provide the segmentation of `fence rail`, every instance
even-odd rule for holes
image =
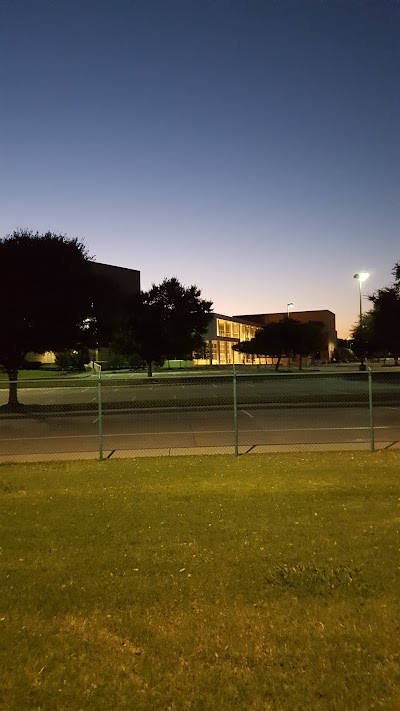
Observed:
[[[18,391],[20,406],[16,408],[7,407],[7,382],[0,382],[0,461],[90,458],[104,459],[114,457],[224,452],[236,454],[271,451],[302,451],[352,449],[398,448],[400,440],[400,371],[384,372],[264,373],[255,374],[197,375],[147,378],[88,375],[81,377],[21,380]]]

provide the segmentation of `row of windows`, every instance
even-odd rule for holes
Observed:
[[[221,319],[217,319],[217,336],[222,337],[228,337],[237,339],[242,341],[245,340],[251,340],[254,336],[256,331],[255,327],[242,324]]]
[[[212,355],[212,363],[215,364],[228,365],[234,362],[237,364],[263,364],[272,362],[271,358],[253,356],[239,353],[233,350],[233,343],[228,341],[217,341],[213,340],[211,343]],[[206,351],[202,354],[202,358],[197,358],[196,360],[197,364],[208,364],[210,360],[210,349],[208,344]]]

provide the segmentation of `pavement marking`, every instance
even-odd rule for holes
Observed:
[[[206,430],[196,431],[192,430],[186,431],[161,431],[139,432],[109,433],[103,433],[103,437],[128,437],[178,435],[226,434],[231,434],[234,429],[222,430],[211,429],[213,430]],[[342,427],[306,428],[257,429],[259,428],[246,431],[246,435],[255,432],[275,432],[285,432],[336,431],[369,430],[368,426],[363,427]],[[72,435],[52,435],[33,437],[24,437],[0,438],[0,442],[14,441],[27,441],[57,439],[69,439],[98,437],[97,433],[92,434]],[[393,426],[380,426],[375,429],[393,429]]]
[[[250,418],[254,418],[255,416],[251,414],[247,411],[243,410],[240,411],[242,412],[248,416]]]
[[[318,427],[296,428],[281,428],[277,429],[271,428],[260,430],[248,430],[251,431],[282,432],[311,431],[309,430],[318,431],[337,431],[370,430],[370,426],[352,426],[348,427]],[[375,426],[374,429],[396,429],[396,425],[388,425],[386,426]]]

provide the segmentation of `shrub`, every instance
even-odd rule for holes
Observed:
[[[80,348],[82,349],[70,351],[64,351],[56,353],[56,360],[55,360],[57,367],[64,371],[83,371],[85,364],[89,362],[90,358],[89,352],[87,348]]]
[[[41,368],[42,364],[40,361],[29,361],[25,359],[24,360],[21,366],[21,370],[37,370]]]

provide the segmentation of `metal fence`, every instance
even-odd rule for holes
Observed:
[[[398,448],[400,439],[400,371],[272,373],[260,369],[251,374],[164,375],[148,379],[135,374],[98,376],[92,375],[20,381],[18,388],[20,407],[7,408],[7,381],[0,381],[0,461],[23,461],[78,458],[97,459],[124,457],[219,453],[246,454],[257,452],[340,450]]]

